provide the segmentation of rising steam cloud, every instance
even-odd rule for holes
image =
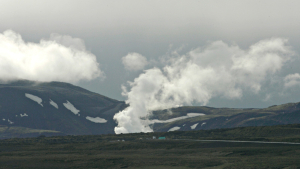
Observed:
[[[3,34],[0,34],[0,79],[6,81],[20,79],[25,79],[37,81],[59,81],[75,83],[81,80],[91,80],[98,77],[104,77],[103,73],[99,68],[99,64],[96,59],[96,56],[85,50],[84,42],[80,39],[69,36],[63,36],[56,34],[52,34],[49,40],[42,40],[38,43],[27,43],[22,39],[21,35],[7,29]]]
[[[175,58],[171,58],[168,64],[161,69],[157,68],[153,68],[145,71],[136,78],[133,82],[129,82],[130,89],[128,92],[126,87],[122,85],[123,95],[127,97],[126,101],[130,106],[125,109],[114,116],[114,119],[119,123],[115,129],[115,133],[149,132],[153,130],[149,127],[150,121],[146,119],[154,110],[171,108],[177,105],[190,105],[195,102],[206,105],[212,97],[222,97],[230,99],[241,98],[244,90],[248,90],[257,93],[261,90],[262,83],[265,81],[266,77],[274,74],[281,70],[284,64],[290,57],[293,53],[286,44],[288,40],[279,38],[273,38],[271,39],[263,40],[251,46],[248,50],[244,50],[235,45],[231,46],[221,41],[214,42],[205,47],[198,48],[189,52],[185,55]]]

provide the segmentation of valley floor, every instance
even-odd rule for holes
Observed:
[[[164,169],[213,168],[241,169],[242,168],[300,168],[300,145],[270,144],[242,142],[208,142],[184,140],[132,140],[126,141],[109,140],[105,139],[101,136],[66,136],[64,137],[49,137],[3,140],[0,141],[0,168],[69,168],[121,168]]]

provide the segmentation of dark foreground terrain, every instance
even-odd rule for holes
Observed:
[[[0,140],[0,168],[140,168],[149,169],[154,168],[158,169],[167,168],[181,169],[196,168],[235,168],[239,169],[244,168],[296,168],[300,168],[300,145],[287,144],[247,143],[218,142],[200,141],[195,140],[219,139],[234,140],[261,140],[269,142],[273,141],[300,142],[300,125],[288,125],[286,126],[258,127],[250,127],[230,129],[222,129],[197,131],[160,133],[146,133],[113,135],[81,136],[64,136],[29,138]],[[166,136],[166,140],[153,140],[152,136]],[[181,139],[191,139],[189,140],[179,140]]]

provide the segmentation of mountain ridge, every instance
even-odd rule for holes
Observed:
[[[82,135],[115,134],[114,129],[118,123],[113,119],[114,115],[128,106],[125,102],[116,100],[68,83],[58,82],[37,82],[24,80],[20,80],[9,83],[0,84],[0,139],[14,137],[36,136],[40,134],[45,135],[51,135],[54,133],[61,135]],[[149,117],[153,131],[156,132],[201,130],[206,130],[220,128],[229,128],[251,126],[265,126],[300,123],[300,102],[296,103],[288,103],[280,105],[273,105],[266,108],[217,108],[205,106],[185,106],[162,110],[154,111]],[[8,128],[19,128],[10,133]],[[32,131],[31,134],[24,134],[24,131]]]

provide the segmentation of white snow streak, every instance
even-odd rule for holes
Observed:
[[[43,107],[42,100],[42,99],[37,96],[31,94],[25,93],[25,97],[26,97],[36,102]]]
[[[187,113],[187,116],[190,117],[194,117],[204,115],[206,114],[200,113]]]
[[[80,116],[79,112],[81,111],[77,109],[72,105],[74,104],[71,104],[67,99],[67,103],[63,103],[64,106],[69,110],[76,115],[79,115]]]
[[[24,114],[20,114],[21,117],[25,117],[28,116],[25,112]]]
[[[50,104],[57,109],[58,109],[58,105],[53,101],[50,99]]]
[[[108,121],[102,118],[98,117],[92,118],[94,117],[87,116],[86,119],[95,123],[105,123]]]
[[[8,119],[9,124],[14,124],[14,122],[13,122]]]
[[[195,129],[199,123],[197,123],[195,124],[191,126],[190,125],[191,129]]]
[[[168,132],[171,131],[175,131],[180,129],[180,127],[176,126],[168,130]]]
[[[150,120],[150,124],[157,123],[168,123],[173,122],[175,121],[184,119],[192,117],[201,116],[206,115],[202,113],[187,113],[187,115],[185,116],[178,117],[166,120],[157,120],[159,119]]]

